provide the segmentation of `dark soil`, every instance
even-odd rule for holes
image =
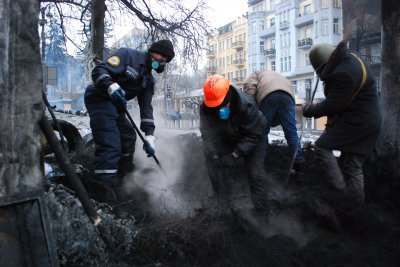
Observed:
[[[312,147],[306,144],[303,149],[306,157],[307,163],[303,174],[291,177],[286,185],[290,160],[287,156],[287,147],[280,144],[271,144],[269,151],[269,157],[265,166],[274,185],[270,194],[271,211],[263,216],[256,215],[252,210],[233,211],[230,206],[220,199],[215,199],[211,194],[200,141],[196,135],[185,135],[163,141],[168,142],[179,137],[179,151],[185,155],[183,165],[184,175],[173,191],[185,200],[194,199],[191,211],[187,216],[178,215],[165,209],[165,213],[153,212],[146,192],[137,189],[133,202],[128,205],[131,209],[130,215],[123,219],[114,216],[115,208],[94,201],[116,247],[116,251],[110,251],[91,226],[79,203],[70,190],[59,184],[64,180],[62,176],[51,177],[47,185],[47,198],[61,266],[253,266],[400,266],[400,218],[399,179],[388,171],[379,171],[376,166],[381,161],[368,162],[365,167],[365,182],[366,204],[358,204],[350,196],[334,191],[326,184],[322,170],[315,157]],[[239,170],[233,178],[245,181],[245,175]],[[83,181],[88,172],[80,171]]]

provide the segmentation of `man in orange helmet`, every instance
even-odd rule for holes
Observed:
[[[264,143],[265,139],[264,134],[266,126],[266,120],[262,113],[258,110],[257,105],[251,97],[230,85],[229,81],[220,75],[213,75],[206,80],[203,87],[204,93],[204,101],[200,108],[200,131],[202,136],[207,166],[213,189],[217,196],[229,187],[229,180],[234,177],[220,177],[219,172],[225,169],[234,169],[244,162],[249,180],[252,201],[256,210],[260,212],[267,210],[267,179],[263,164],[265,155]]]

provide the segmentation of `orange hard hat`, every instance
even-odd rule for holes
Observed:
[[[223,101],[229,89],[230,84],[228,80],[222,76],[220,75],[214,75],[209,77],[208,77],[203,86],[204,96],[204,102],[206,106],[211,107],[216,107],[220,105]]]

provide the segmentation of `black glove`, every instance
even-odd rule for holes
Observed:
[[[214,168],[218,169],[222,167],[221,162],[220,164],[220,159],[217,155],[213,155],[211,158],[211,161],[214,167]]]
[[[310,104],[306,104],[304,105],[303,106],[303,116],[307,118],[309,118],[313,117],[313,116],[310,111],[311,104],[310,106]]]
[[[221,157],[220,158],[220,164],[225,167],[232,167],[236,166],[237,162],[237,158],[232,154],[234,153],[228,153],[230,154],[226,154]]]

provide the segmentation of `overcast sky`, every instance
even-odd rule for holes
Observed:
[[[247,0],[208,0],[208,4],[211,8],[210,12],[210,21],[213,27],[217,28],[222,26],[233,21],[238,17],[247,13]]]

